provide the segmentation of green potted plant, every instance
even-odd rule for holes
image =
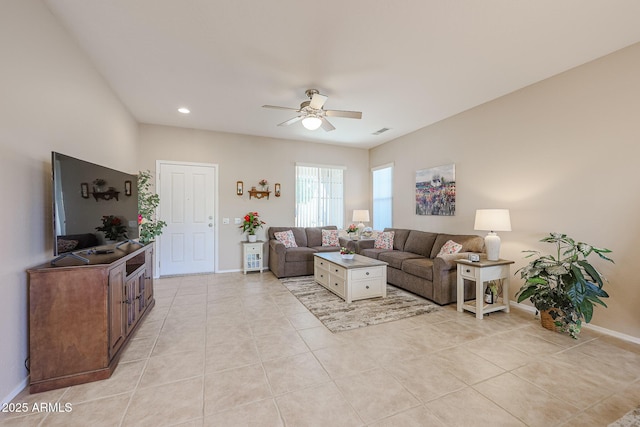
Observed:
[[[553,255],[542,255],[539,251],[528,250],[526,258],[537,256],[530,263],[517,271],[526,282],[516,294],[518,303],[529,299],[540,313],[543,326],[549,327],[543,316],[550,316],[552,325],[567,333],[573,338],[577,338],[583,322],[590,323],[595,303],[607,307],[601,298],[607,298],[608,294],[603,288],[605,279],[587,259],[591,255],[596,253],[601,259],[614,263],[605,254],[611,253],[609,249],[598,248],[583,242],[577,242],[565,234],[552,233],[539,241],[553,244],[557,247]]]
[[[138,223],[140,228],[139,237],[140,243],[147,244],[153,241],[157,235],[162,234],[162,229],[167,225],[165,221],[155,219],[155,211],[159,203],[159,196],[150,190],[152,173],[148,170],[139,172],[137,183],[138,191]]]
[[[249,212],[244,216],[243,221],[239,228],[241,228],[241,233],[247,232],[249,242],[254,242],[257,240],[256,233],[257,229],[262,227],[266,223],[259,218],[258,212]]]
[[[126,237],[127,227],[123,224],[121,219],[113,215],[106,215],[101,217],[102,226],[96,227],[95,229],[104,233],[105,239],[114,241],[118,241],[122,237]]]

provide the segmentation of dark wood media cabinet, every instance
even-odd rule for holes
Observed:
[[[69,257],[57,261],[55,266],[45,264],[28,270],[29,286],[29,346],[30,392],[35,393],[103,379],[109,378],[115,369],[124,346],[141,320],[151,309],[155,302],[153,294],[153,245],[142,246],[128,243],[117,248],[111,254],[82,254],[89,259],[88,265]]]

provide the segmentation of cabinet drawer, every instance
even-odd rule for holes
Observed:
[[[343,298],[345,297],[345,280],[332,275],[331,275],[329,283],[326,287],[335,293]]]
[[[261,254],[262,252],[262,247],[260,246],[249,246],[245,247],[246,254]]]
[[[314,267],[329,271],[330,265],[331,265],[329,261],[322,259],[323,258],[314,257]]]
[[[468,265],[459,264],[458,267],[458,274],[459,274],[464,278],[472,280],[475,280],[475,267],[467,266]]]
[[[351,294],[352,299],[358,299],[369,298],[382,295],[382,287],[384,284],[379,280],[360,280],[362,281],[353,282],[351,286],[352,287]]]
[[[346,279],[346,269],[342,267],[335,264],[330,264],[330,270],[332,277],[338,277],[342,279]]]
[[[370,268],[360,268],[352,271],[351,276],[352,280],[358,280],[374,278],[378,278],[382,276],[383,269],[380,267],[372,267]]]
[[[329,274],[327,270],[320,268],[316,266],[314,270],[314,278],[317,282],[326,287],[328,286],[329,280]]]

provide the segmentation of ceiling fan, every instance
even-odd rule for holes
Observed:
[[[305,101],[300,104],[300,108],[293,108],[267,105],[263,105],[264,108],[292,110],[301,114],[277,125],[280,126],[288,126],[301,120],[304,127],[310,130],[314,130],[321,127],[328,132],[336,129],[325,117],[341,117],[346,118],[361,119],[363,113],[355,111],[327,110],[322,108],[328,98],[327,96],[321,95],[317,89],[307,89],[305,93],[309,100]]]

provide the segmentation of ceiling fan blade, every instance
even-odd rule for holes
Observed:
[[[354,111],[329,110],[325,110],[325,115],[329,117],[341,117],[346,118],[361,119],[362,117],[362,112]]]
[[[287,110],[298,111],[300,110],[296,108],[284,107],[269,105],[264,105],[261,107],[265,108],[276,109]]]
[[[324,104],[328,98],[327,96],[317,93],[313,94],[313,95],[309,105],[310,108],[317,109],[321,109]]]
[[[321,127],[327,132],[329,132],[335,130],[335,128],[327,119],[323,117],[321,118],[322,122]]]
[[[279,124],[277,125],[280,126],[288,126],[302,119],[304,116],[301,115],[290,119],[286,121]]]

